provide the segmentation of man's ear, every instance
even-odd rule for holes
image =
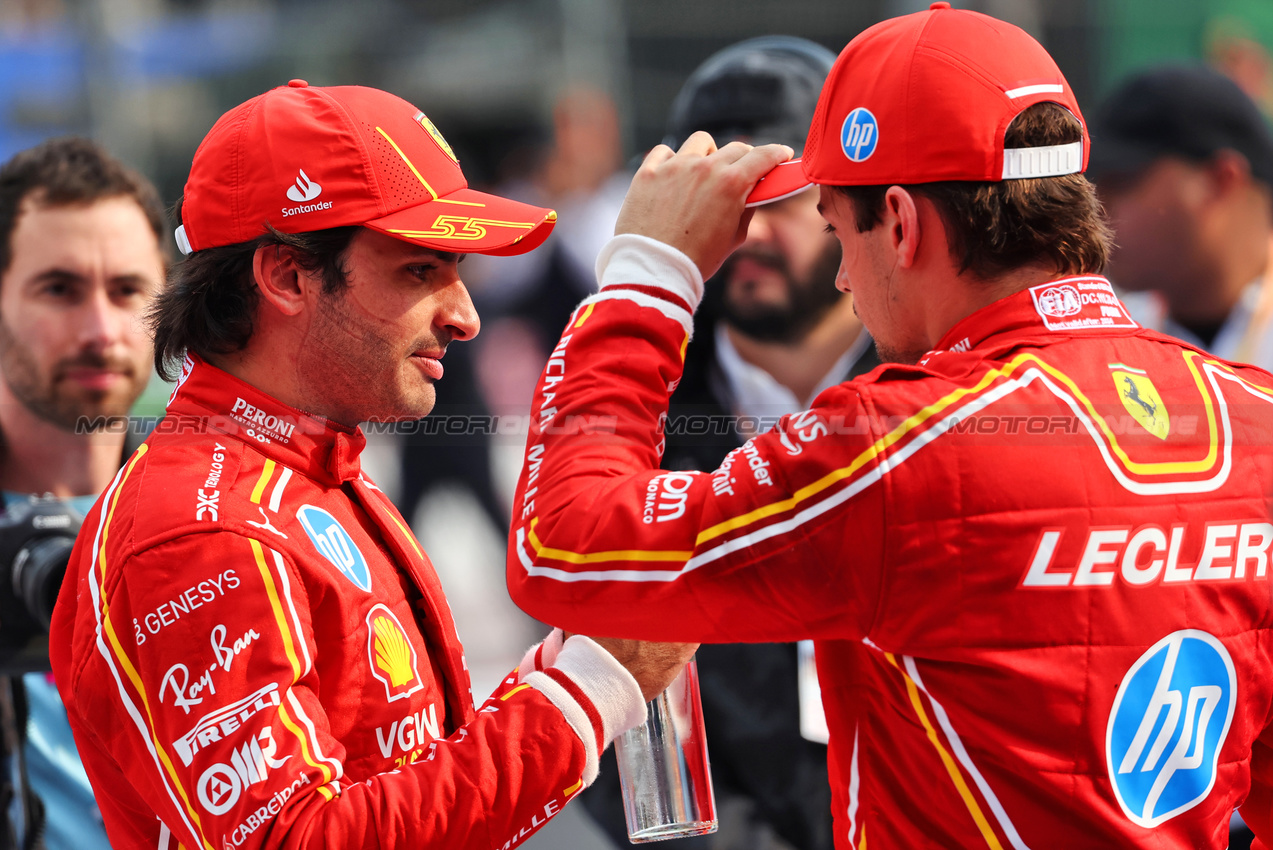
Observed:
[[[887,188],[884,200],[884,223],[890,246],[894,252],[897,265],[902,268],[910,268],[914,266],[922,240],[920,218],[914,196],[903,187],[894,185]]]
[[[253,272],[258,289],[266,302],[285,315],[294,316],[302,311],[314,287],[322,285],[297,262],[295,251],[287,247],[275,244],[258,247],[253,258]]]
[[[1214,195],[1218,197],[1231,194],[1236,188],[1246,186],[1252,179],[1249,161],[1239,152],[1227,148],[1216,152],[1206,164],[1206,171],[1210,180]]]

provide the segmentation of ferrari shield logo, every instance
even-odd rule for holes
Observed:
[[[434,140],[451,159],[457,162],[459,161],[451,147],[430,119],[422,112],[416,112],[414,118],[429,134]]]
[[[1115,386],[1124,407],[1141,426],[1151,434],[1163,440],[1167,438],[1170,426],[1168,412],[1158,392],[1148,376],[1142,371],[1123,367],[1111,371]]]

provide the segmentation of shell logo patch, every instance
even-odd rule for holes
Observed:
[[[451,147],[429,118],[422,112],[417,112],[413,118],[418,123],[425,129],[434,140],[451,159],[458,163],[458,159]]]
[[[366,617],[368,632],[368,656],[372,675],[385,685],[388,702],[405,698],[422,689],[424,684],[419,674],[417,652],[411,644],[403,627],[394,614],[383,604],[377,604],[371,608]]]
[[[1161,440],[1165,440],[1169,434],[1170,424],[1168,412],[1162,399],[1149,377],[1144,371],[1120,364],[1110,364],[1112,371],[1112,377],[1121,402],[1130,415],[1148,432]]]

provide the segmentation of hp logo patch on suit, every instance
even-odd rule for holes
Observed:
[[[1116,797],[1128,818],[1142,827],[1153,828],[1202,802],[1215,784],[1219,756],[1235,712],[1236,676],[1232,658],[1219,640],[1207,632],[1190,629],[1169,634],[1145,652],[1131,667],[1118,689],[1107,728],[1107,766]]]

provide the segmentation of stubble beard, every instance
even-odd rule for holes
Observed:
[[[341,291],[324,295],[318,313],[317,342],[320,355],[304,358],[298,367],[303,380],[323,409],[308,410],[350,427],[369,421],[408,421],[422,418],[432,411],[436,401],[436,389],[432,381],[420,375],[414,363],[408,362],[409,352],[404,352],[370,323],[353,319],[345,306],[345,292]],[[361,403],[348,407],[341,405],[344,399],[364,399]],[[387,379],[383,366],[391,363],[395,366],[392,376]],[[426,385],[414,391],[406,389],[420,380]]]
[[[28,410],[39,419],[65,431],[75,432],[85,419],[99,427],[103,420],[109,423],[124,419],[144,388],[144,382],[149,375],[139,376],[135,365],[124,359],[107,357],[90,349],[56,362],[47,376],[43,375],[35,358],[28,347],[19,340],[5,321],[0,318],[0,373],[13,396]],[[121,373],[127,379],[122,389],[97,391],[82,389],[75,393],[65,391],[70,385],[65,380],[66,373],[77,367],[108,369]]]
[[[784,255],[775,250],[745,249],[733,255],[721,270],[720,276],[725,288],[721,304],[722,316],[727,323],[750,338],[768,342],[794,342],[801,339],[820,322],[844,295],[834,286],[840,252],[838,244],[832,242],[819,257],[805,280],[796,280]],[[783,305],[768,304],[743,307],[734,302],[729,290],[735,284],[731,279],[736,262],[739,257],[748,257],[782,275],[788,295],[787,303]]]
[[[876,338],[875,342],[877,354],[882,363],[893,363],[905,365],[916,365],[928,351],[917,351],[894,348],[882,343]]]

